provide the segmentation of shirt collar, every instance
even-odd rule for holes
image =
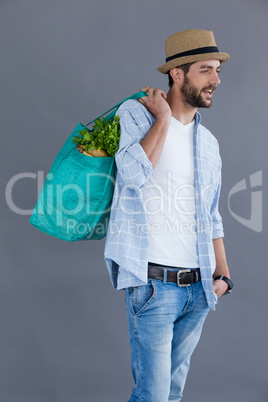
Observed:
[[[202,118],[201,114],[197,111],[195,115],[195,119],[196,125],[199,125],[201,122]]]

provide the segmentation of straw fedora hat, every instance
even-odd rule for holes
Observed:
[[[163,74],[167,74],[171,68],[177,67],[181,65],[193,62],[205,60],[218,60],[222,63],[228,60],[230,56],[228,53],[222,53],[218,50],[214,36],[212,31],[194,29],[196,30],[192,30],[180,31],[168,37],[165,43],[166,59],[166,63],[156,69]]]

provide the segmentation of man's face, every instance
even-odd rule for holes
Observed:
[[[212,103],[212,97],[215,90],[220,81],[218,74],[220,71],[220,62],[217,60],[210,60],[206,61],[202,61],[194,63],[190,68],[188,72],[184,77],[184,80],[181,89],[182,98],[184,102],[193,107],[202,108],[207,108],[211,107]]]

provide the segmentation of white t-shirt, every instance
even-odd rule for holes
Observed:
[[[195,208],[194,167],[193,145],[194,125],[194,121],[184,126],[181,122],[172,117],[169,129],[161,156],[154,170],[154,175],[149,178],[144,187],[144,203],[148,226],[149,234],[149,261],[151,262],[178,267],[195,268],[199,266],[198,261]]]

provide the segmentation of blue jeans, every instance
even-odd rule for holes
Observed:
[[[200,281],[187,287],[178,287],[176,283],[164,282],[157,280],[149,280],[147,285],[127,288],[125,291],[128,321],[129,325],[129,343],[131,347],[131,364],[135,385],[129,402],[139,401],[148,402],[157,402],[180,401],[188,372],[191,356],[199,340],[204,322],[209,310],[203,288]]]

